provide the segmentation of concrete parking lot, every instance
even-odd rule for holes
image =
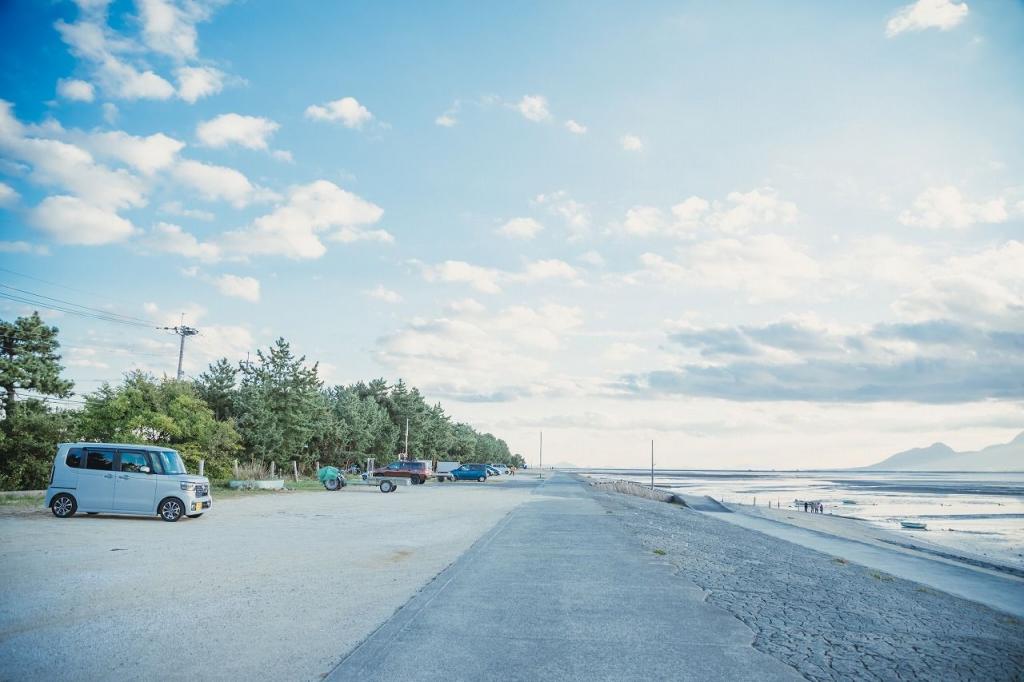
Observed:
[[[344,491],[266,494],[220,502],[201,519],[167,523],[157,519],[78,515],[62,522],[44,510],[0,515],[0,679],[109,679],[115,677],[170,679],[237,679],[242,678],[317,679],[516,506],[529,499],[536,479],[523,476],[486,482],[413,486],[385,495],[372,488],[349,488]]]

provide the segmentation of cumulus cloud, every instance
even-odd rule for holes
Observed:
[[[579,271],[564,261],[557,259],[543,259],[526,263],[521,271],[515,272],[475,265],[462,261],[451,260],[433,265],[414,262],[420,269],[424,279],[431,282],[435,281],[466,284],[483,293],[495,294],[500,292],[503,284],[507,282],[526,283],[536,283],[547,280],[562,280],[575,284],[581,283]]]
[[[588,129],[585,125],[579,123],[574,120],[570,119],[565,122],[565,126],[568,131],[574,134],[581,135],[587,133]]]
[[[218,277],[214,280],[215,285],[222,295],[237,298],[251,302],[258,302],[260,299],[260,282],[256,279],[252,277],[225,274]]]
[[[453,114],[445,113],[435,118],[435,124],[442,127],[453,127],[457,124],[457,120]]]
[[[792,224],[799,218],[799,211],[795,203],[780,198],[776,190],[770,187],[760,187],[746,192],[734,191],[729,193],[724,201],[713,201],[697,196],[692,196],[672,206],[670,219],[659,207],[645,206],[635,206],[628,210],[621,227],[625,233],[637,236],[659,235],[681,237],[692,237],[698,230],[712,230],[733,235],[741,235],[753,228]]]
[[[620,138],[620,144],[623,150],[634,152],[638,152],[644,150],[644,143],[641,138],[633,134],[626,134]]]
[[[214,148],[221,148],[234,144],[251,149],[266,150],[268,146],[268,139],[279,128],[279,124],[267,118],[228,113],[200,123],[197,127],[196,133],[199,140],[202,145]]]
[[[15,205],[19,199],[19,193],[9,185],[3,182],[0,182],[0,207],[9,207]]]
[[[587,206],[574,200],[564,189],[549,193],[536,195],[532,203],[543,208],[553,215],[559,216],[564,222],[565,226],[569,233],[569,240],[577,240],[588,234],[591,223],[590,213]]]
[[[392,242],[393,238],[387,231],[367,229],[379,221],[383,214],[382,208],[325,180],[320,180],[309,184],[290,188],[286,201],[269,213],[257,218],[244,230],[230,232],[225,235],[223,246],[228,250],[245,255],[280,255],[294,259],[315,259],[327,252],[321,237],[342,242],[368,241]]]
[[[403,299],[401,295],[397,292],[387,288],[382,285],[378,285],[374,288],[366,291],[365,294],[370,297],[388,303],[395,304],[400,303]]]
[[[119,160],[146,175],[151,175],[172,165],[176,160],[178,154],[185,144],[160,132],[149,136],[133,136],[120,130],[100,133],[76,134],[71,138],[95,154]]]
[[[741,292],[752,303],[768,300],[784,299],[801,294],[817,293],[813,287],[824,275],[822,267],[803,248],[776,234],[752,236],[746,239],[713,239],[676,251],[676,259],[669,259],[659,254],[645,253],[640,258],[643,269],[641,274],[666,283],[684,283],[694,287]]]
[[[334,122],[339,122],[346,127],[352,129],[358,129],[374,118],[371,112],[353,97],[345,97],[340,99],[328,102],[322,105],[310,105],[305,111],[305,116],[312,120]]]
[[[915,199],[911,208],[900,213],[899,220],[902,224],[937,229],[945,228],[962,229],[980,223],[1002,223],[1008,219],[1005,199],[997,198],[981,202],[968,201],[955,186],[930,187],[925,190]]]
[[[57,94],[61,97],[70,101],[91,102],[94,100],[95,96],[94,88],[91,83],[78,79],[59,79],[57,85]]]
[[[664,231],[668,224],[665,220],[663,213],[657,207],[637,205],[630,208],[627,212],[623,224],[623,228],[626,233],[636,236],[648,236]]]
[[[253,202],[267,197],[269,193],[252,184],[244,174],[232,168],[189,160],[182,160],[173,167],[172,174],[180,183],[195,190],[200,196],[209,201],[225,200],[237,208],[242,208]]]
[[[552,356],[583,323],[582,312],[577,308],[550,304],[536,307],[512,306],[488,315],[479,304],[464,306],[452,316],[415,320],[378,340],[373,354],[379,362],[415,382],[430,394],[469,402],[510,400],[529,395],[550,395],[558,392],[568,383],[552,369]],[[514,377],[510,380],[494,372],[494,367],[515,367]]]
[[[539,95],[525,95],[515,104],[515,108],[525,119],[535,122],[541,122],[549,119],[551,115],[548,109],[548,105],[546,97]]]
[[[891,38],[908,31],[918,31],[934,28],[945,31],[957,26],[967,17],[969,10],[967,3],[954,0],[919,0],[904,6],[886,23],[886,35]]]
[[[201,242],[193,235],[183,230],[180,226],[164,222],[160,222],[150,231],[144,241],[144,246],[156,251],[178,255],[206,263],[215,263],[221,259],[221,250],[217,244],[210,242]]]
[[[532,239],[543,229],[543,225],[531,218],[521,218],[513,218],[507,222],[498,229],[498,233],[505,237],[515,239]]]
[[[16,241],[0,241],[0,253],[24,254],[43,255],[49,255],[50,252],[46,246],[34,244],[21,240]]]
[[[73,24],[60,20],[54,25],[69,50],[91,73],[91,79],[109,97],[117,99],[148,99],[165,100],[176,96],[190,103],[219,91],[223,87],[224,74],[213,66],[195,64],[199,59],[196,24],[209,18],[219,1],[190,0],[182,3],[173,3],[166,0],[139,0],[137,21],[123,22],[128,26],[141,28],[136,36],[114,30],[108,22],[107,3],[79,3],[80,16]],[[145,61],[150,54],[164,57],[179,65],[175,72],[178,82],[177,88],[166,78],[155,72]]]
[[[31,211],[30,219],[33,225],[60,243],[84,245],[98,245],[122,241],[133,235],[136,231],[131,222],[119,216],[112,210],[90,204],[77,197],[59,195],[48,197]]]

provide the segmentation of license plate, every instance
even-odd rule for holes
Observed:
[[[193,511],[199,511],[203,508],[203,504],[200,502],[196,502],[192,504],[193,508]]]

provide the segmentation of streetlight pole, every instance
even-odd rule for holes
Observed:
[[[652,438],[651,445],[651,489],[654,490],[654,441]]]

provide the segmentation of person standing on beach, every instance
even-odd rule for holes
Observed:
[[[808,510],[808,503],[805,501],[803,505],[804,507],[804,512],[806,513]]]

